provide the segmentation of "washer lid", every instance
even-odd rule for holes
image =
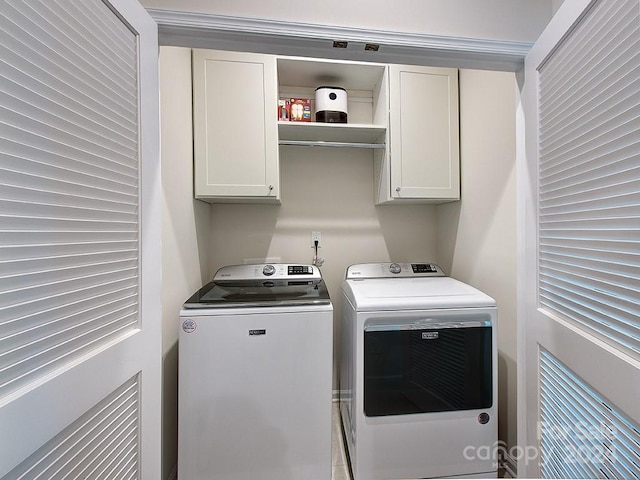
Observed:
[[[396,278],[348,279],[343,282],[342,288],[344,293],[357,311],[379,311],[479,307],[496,307],[495,300],[471,286],[449,277],[427,277],[413,278],[400,277]]]
[[[184,309],[291,306],[306,305],[323,305],[330,304],[330,298],[325,284],[317,267],[306,265],[276,264],[261,264],[259,265],[245,265],[222,267],[216,274],[213,280],[195,293],[184,304]]]

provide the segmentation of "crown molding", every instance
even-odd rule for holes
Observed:
[[[401,63],[511,71],[522,70],[524,58],[532,47],[531,43],[455,37],[342,27],[336,26],[218,15],[202,13],[150,8],[148,12],[158,25],[160,45],[218,49],[289,55],[388,63]],[[380,46],[377,52],[365,51],[363,46],[369,42]],[[333,48],[333,40],[349,42],[346,49]]]

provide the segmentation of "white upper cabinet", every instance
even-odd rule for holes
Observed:
[[[458,76],[457,69],[421,67],[204,50],[193,50],[195,193],[196,198],[212,202],[280,203],[279,168],[279,149],[312,146],[331,147],[372,149],[374,161],[376,203],[437,203],[458,200],[460,196],[459,173]],[[315,91],[322,86],[339,87],[347,92],[347,123],[323,123],[315,121]],[[278,100],[307,99],[311,108],[309,121],[279,121]]]
[[[194,178],[195,197],[210,202],[258,202],[279,203],[280,199],[278,154],[276,57],[267,55],[194,49],[193,54],[194,148]]]
[[[441,203],[460,199],[458,70],[454,69],[398,65],[389,65],[390,116],[386,151],[376,153],[377,203]]]

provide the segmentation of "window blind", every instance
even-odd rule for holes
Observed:
[[[0,398],[138,327],[139,220],[138,215],[138,114],[137,39],[101,0],[84,1],[58,0],[54,8],[48,0],[26,2],[6,0],[0,10],[0,278]]]
[[[594,333],[610,344],[637,357],[640,352],[640,5],[637,0],[595,1],[594,6],[539,69],[539,154],[539,302],[541,307]]]
[[[597,478],[620,479],[640,479],[640,426],[634,422],[547,351],[541,350],[540,355],[540,461],[542,478],[557,478],[590,479]]]

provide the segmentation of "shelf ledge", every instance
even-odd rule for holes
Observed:
[[[384,149],[386,144],[374,143],[345,142],[319,141],[293,140],[280,140],[278,145],[294,146],[317,147],[328,147],[351,148],[380,149]]]
[[[278,122],[278,132],[280,141],[290,141],[322,144],[322,146],[328,146],[327,143],[336,144],[379,144],[384,146],[386,133],[386,127],[378,125],[362,124],[350,124],[307,122],[281,122]],[[380,147],[365,147],[368,148],[382,148]]]

